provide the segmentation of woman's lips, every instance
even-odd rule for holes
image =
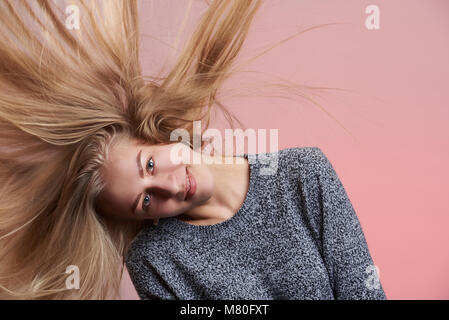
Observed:
[[[186,187],[188,188],[187,191],[185,199],[186,200],[190,198],[195,194],[196,190],[196,185],[197,187],[196,181],[194,177],[189,171],[190,170],[186,169],[187,175],[187,183]]]

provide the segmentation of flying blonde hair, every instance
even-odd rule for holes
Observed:
[[[67,2],[2,0],[0,4],[0,133],[0,299],[103,299],[118,298],[126,251],[131,241],[143,226],[144,222],[118,221],[102,216],[96,209],[96,198],[104,186],[100,172],[111,146],[122,139],[134,137],[150,144],[171,143],[170,134],[174,129],[183,128],[193,135],[192,120],[201,120],[203,131],[208,128],[212,107],[219,106],[233,127],[233,117],[216,96],[224,81],[237,70],[231,71],[261,1],[211,1],[172,69],[166,77],[149,77],[142,74],[139,58],[138,10],[136,0],[95,1],[75,0]],[[65,8],[70,3],[80,9],[80,30],[65,28]],[[79,268],[80,289],[67,289],[68,267],[74,265]],[[280,88],[301,88],[296,85],[274,84]]]

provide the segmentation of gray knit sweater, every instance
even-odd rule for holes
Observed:
[[[250,166],[250,179],[248,192],[242,206],[231,219],[214,225],[204,226],[192,225],[174,218],[161,219],[156,226],[149,224],[139,233],[130,246],[125,260],[128,271],[140,299],[252,299],[256,300],[287,299],[386,299],[363,232],[359,221],[348,197],[333,167],[322,151],[316,147],[296,147],[269,153],[242,155],[247,158]]]

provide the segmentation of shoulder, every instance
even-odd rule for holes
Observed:
[[[289,148],[283,149],[279,151],[279,155],[280,159],[282,159],[285,164],[308,165],[314,165],[322,163],[326,157],[323,152],[319,147],[291,147]]]
[[[268,153],[259,153],[255,155],[251,155],[252,159],[252,164],[251,169],[255,169],[258,184],[258,188],[264,192],[271,190],[272,192],[276,189],[280,192],[286,192],[286,190],[297,190],[298,186],[301,188],[315,188],[319,181],[319,174],[326,171],[326,166],[327,158],[319,147],[291,147]]]
[[[319,147],[298,147],[296,148],[290,148],[282,150],[283,163],[280,167],[284,166],[283,173],[303,181],[303,184],[312,185],[320,185],[321,188],[329,187],[341,189],[342,185],[338,175],[334,167],[324,152]]]
[[[280,175],[287,174],[290,176],[295,174],[295,173],[303,175],[315,175],[324,169],[329,163],[327,157],[319,147],[292,147],[269,153],[263,153],[257,154],[257,162],[261,167],[269,162],[271,168],[275,168]]]

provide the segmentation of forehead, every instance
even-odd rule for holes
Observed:
[[[137,143],[128,139],[125,139],[113,145],[109,150],[106,161],[102,169],[102,173],[105,185],[100,195],[100,199],[101,207],[107,211],[114,209],[121,212],[130,208],[134,199],[139,192],[139,181],[140,177],[137,165],[137,154],[140,149]]]
[[[127,138],[117,142],[109,148],[106,160],[103,169],[104,178],[107,186],[112,186],[117,179],[133,178],[138,178],[137,155],[140,149],[138,144],[134,139],[133,141]]]

